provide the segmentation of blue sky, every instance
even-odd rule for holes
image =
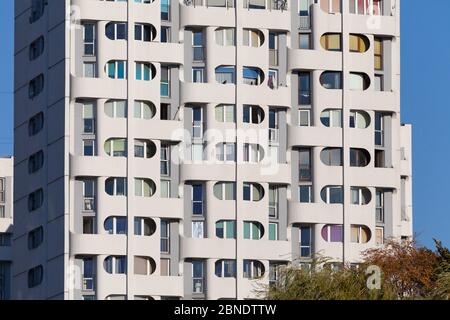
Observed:
[[[446,122],[450,117],[450,105],[448,97],[450,78],[450,42],[444,38],[450,28],[450,20],[447,15],[450,10],[450,0],[439,0],[439,10],[423,10],[423,0],[403,0],[402,5],[402,96],[402,122],[413,124],[414,226],[420,243],[429,246],[433,246],[432,237],[440,239],[450,247],[450,170],[448,170],[450,153],[450,124]],[[0,127],[0,155],[12,154],[12,103],[13,55],[13,0],[2,0],[0,6],[0,67]]]

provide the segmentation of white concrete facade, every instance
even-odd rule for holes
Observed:
[[[11,285],[12,275],[11,271],[12,257],[12,249],[13,219],[13,159],[8,157],[0,157],[0,300],[7,300],[11,298]]]
[[[412,237],[411,127],[400,123],[400,0],[367,1],[371,6],[353,6],[351,1],[325,0],[241,0],[200,0],[186,1],[16,0],[15,89],[15,226],[13,260],[13,299],[242,299],[256,297],[256,288],[276,279],[277,266],[289,263],[308,265],[316,254],[327,256],[336,262],[359,263],[362,251],[383,243],[384,239]]]

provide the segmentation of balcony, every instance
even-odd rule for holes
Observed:
[[[269,128],[269,136],[268,140],[271,145],[278,144],[279,142],[279,129],[275,128]]]
[[[299,16],[299,29],[304,30],[310,30],[311,28],[311,20],[309,16]]]
[[[234,8],[234,0],[184,0],[183,2],[186,6],[201,7],[205,7],[224,8]]]
[[[244,8],[251,10],[253,9],[262,10],[279,10],[284,11],[288,9],[288,1],[286,0],[244,0],[243,3]]]
[[[84,212],[91,212],[95,211],[95,198],[84,198],[84,202],[83,209]]]
[[[272,66],[278,66],[279,64],[279,56],[278,58],[279,53],[277,49],[269,49],[269,65]]]
[[[82,288],[83,291],[91,291],[89,292],[95,291],[95,280],[94,276],[90,277],[83,277]]]

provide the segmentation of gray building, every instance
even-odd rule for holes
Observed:
[[[15,16],[15,228],[13,248],[13,299],[242,299],[255,297],[258,286],[276,281],[279,267],[291,263],[308,268],[314,256],[321,254],[336,262],[359,263],[363,250],[382,245],[386,238],[402,239],[412,237],[411,127],[400,123],[400,0],[297,0],[285,1],[263,0],[115,0],[15,0]]]

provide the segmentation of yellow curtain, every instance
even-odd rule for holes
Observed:
[[[358,227],[354,226],[352,226],[351,229],[351,242],[356,243],[360,242],[359,241],[358,232]]]
[[[367,243],[369,241],[370,237],[370,230],[366,227],[361,227],[361,243]]]

